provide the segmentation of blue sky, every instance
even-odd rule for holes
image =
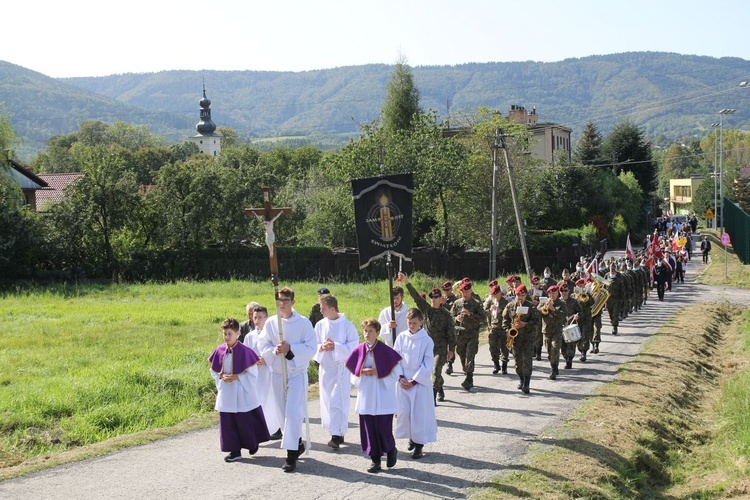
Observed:
[[[89,76],[181,69],[301,71],[373,63],[393,64],[402,53],[412,66],[501,61],[558,61],[566,58],[631,51],[660,51],[721,57],[727,56],[750,59],[750,44],[747,37],[750,8],[741,0],[719,0],[711,2],[660,0],[582,0],[522,2],[518,0],[326,0],[310,1],[272,0],[226,0],[215,2],[188,0],[133,0],[117,3],[86,0],[59,2],[29,0],[3,5],[3,34],[6,42],[0,45],[0,59],[54,77]]]

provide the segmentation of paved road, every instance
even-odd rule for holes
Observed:
[[[182,499],[255,498],[259,497],[300,499],[319,498],[464,498],[474,490],[489,484],[493,477],[519,463],[535,436],[559,425],[577,409],[585,396],[594,392],[602,384],[612,380],[618,368],[637,354],[646,340],[679,308],[692,302],[725,300],[748,303],[748,292],[706,287],[692,283],[696,273],[704,268],[694,259],[689,267],[688,283],[677,285],[664,302],[650,299],[642,311],[630,316],[620,327],[620,335],[603,334],[600,354],[590,355],[587,363],[575,362],[573,370],[562,370],[557,381],[548,380],[549,366],[544,362],[535,362],[530,395],[519,393],[516,375],[492,375],[487,346],[481,346],[475,377],[476,388],[469,394],[460,389],[461,377],[454,375],[446,379],[446,401],[437,408],[439,442],[425,446],[426,456],[418,461],[408,458],[404,439],[397,442],[401,452],[397,468],[375,475],[365,473],[369,460],[360,453],[356,415],[351,415],[347,444],[336,452],[324,445],[330,437],[320,428],[318,400],[309,402],[313,445],[312,451],[301,459],[296,473],[287,474],[280,471],[285,455],[276,442],[262,446],[257,455],[231,464],[224,463],[219,449],[217,428],[193,432],[78,463],[63,466],[0,483],[0,498],[27,499],[128,499],[169,497]],[[605,320],[605,332],[611,331]]]

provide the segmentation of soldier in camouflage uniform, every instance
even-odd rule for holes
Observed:
[[[475,366],[475,357],[478,351],[479,330],[484,316],[483,304],[473,296],[471,281],[463,281],[459,287],[462,296],[454,302],[451,311],[451,316],[455,319],[457,332],[456,351],[462,364],[466,377],[461,386],[468,391],[473,387],[473,374]]]
[[[631,306],[631,297],[634,289],[632,278],[627,272],[626,264],[623,262],[620,266],[619,273],[624,286],[624,292],[621,298],[620,317],[620,321],[622,321],[628,317]]]
[[[536,325],[539,321],[539,312],[531,301],[527,299],[528,292],[525,285],[521,285],[516,288],[513,301],[507,304],[502,314],[502,327],[506,331],[514,327],[518,332],[513,344],[513,351],[516,372],[520,380],[518,388],[528,394],[530,390],[529,386],[533,368],[533,358],[534,336],[536,329]],[[517,318],[517,309],[520,305],[528,309],[526,313]]]
[[[610,320],[612,327],[612,334],[617,336],[620,317],[620,309],[625,291],[625,287],[622,276],[617,272],[615,264],[612,264],[610,268],[610,272],[607,278],[609,279],[610,283],[608,290],[610,295],[606,303],[606,307],[608,311]]]
[[[435,403],[445,401],[444,386],[442,370],[447,360],[453,360],[456,342],[453,319],[447,309],[442,306],[442,295],[440,289],[434,287],[428,294],[430,302],[421,296],[409,281],[405,274],[399,273],[399,281],[404,284],[425,318],[424,328],[433,340],[434,346],[434,365],[432,375],[433,392]]]
[[[531,283],[531,288],[529,291],[529,298],[538,309],[540,303],[539,298],[542,297],[546,297],[546,291],[542,289],[541,277],[537,276],[533,276],[530,281]],[[535,345],[535,350],[534,352],[536,361],[541,361],[542,349],[544,344],[544,340],[542,332],[542,321],[536,322]]]
[[[554,381],[559,373],[560,348],[562,341],[562,329],[564,325],[568,314],[566,305],[559,297],[559,286],[553,285],[547,289],[548,298],[547,302],[540,306],[539,311],[541,315],[542,329],[549,359],[551,367],[549,378]]]
[[[506,331],[502,326],[502,314],[508,302],[502,293],[499,285],[495,282],[494,286],[490,290],[490,294],[484,302],[484,308],[490,328],[489,339],[489,349],[494,368],[492,373],[496,374],[502,370],[502,374],[507,374],[507,368],[509,357],[509,351],[506,345],[507,340]],[[502,360],[502,366],[499,364]]]
[[[453,304],[457,299],[457,298],[453,291],[453,283],[450,281],[446,281],[440,286],[443,291],[443,307],[450,311],[452,308]],[[453,372],[453,364],[455,357],[454,357],[447,361],[447,367],[445,373],[450,376]]]
[[[593,299],[590,294],[586,294],[588,300],[583,300],[584,294],[585,280],[582,278],[576,281],[576,299],[579,302],[581,309],[578,320],[578,324],[581,330],[581,338],[577,344],[578,349],[581,354],[580,361],[584,363],[587,359],[586,356],[590,346],[590,342],[594,331],[592,316],[592,311]]]
[[[566,303],[567,310],[566,326],[579,320],[582,309],[580,302],[572,296],[570,287],[567,282],[563,282],[559,287],[562,301]],[[561,350],[566,362],[564,369],[571,369],[576,350],[577,342],[566,342],[563,337]]]

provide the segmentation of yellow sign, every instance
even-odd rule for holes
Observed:
[[[709,207],[706,212],[706,219],[708,219],[710,220],[714,218],[714,214],[712,210]]]
[[[683,237],[678,240],[678,245],[681,246],[685,246],[687,242],[687,239]]]

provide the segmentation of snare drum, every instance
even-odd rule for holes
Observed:
[[[574,323],[567,326],[563,327],[563,337],[566,343],[573,343],[579,341],[581,338],[581,331],[579,327],[576,323]]]

